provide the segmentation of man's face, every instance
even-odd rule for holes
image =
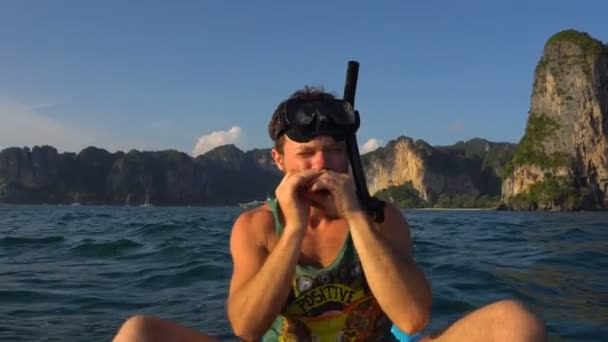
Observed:
[[[346,151],[346,145],[344,141],[336,142],[332,136],[319,136],[308,142],[300,143],[294,141],[285,136],[284,139],[283,154],[273,149],[272,154],[279,168],[282,172],[311,170],[329,170],[344,173],[348,172],[348,159]]]

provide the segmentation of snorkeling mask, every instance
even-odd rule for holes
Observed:
[[[348,101],[337,99],[319,101],[303,100],[295,99],[286,101],[284,107],[275,123],[274,136],[271,138],[276,141],[284,133],[291,139],[297,142],[307,142],[316,137],[322,135],[328,135],[333,137],[337,141],[345,140],[350,134],[354,134],[359,127],[360,123],[359,113],[355,111]]]

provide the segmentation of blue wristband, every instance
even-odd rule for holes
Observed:
[[[402,331],[396,326],[395,327],[394,323],[391,329],[392,334],[401,342],[415,342],[421,339],[422,338],[422,334],[418,333],[411,335],[408,334]]]

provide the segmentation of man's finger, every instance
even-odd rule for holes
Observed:
[[[299,172],[293,175],[293,179],[296,184],[300,185],[307,182],[312,180],[319,176],[319,171],[313,170],[304,170],[306,171]]]

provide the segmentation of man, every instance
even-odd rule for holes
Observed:
[[[308,88],[296,92],[276,108],[269,125],[269,135],[276,142],[271,154],[284,176],[276,191],[276,199],[267,205],[242,214],[235,223],[231,239],[234,268],[227,305],[229,319],[236,335],[247,341],[268,340],[302,341],[309,340],[328,341],[391,340],[391,323],[408,335],[412,335],[422,330],[430,320],[431,290],[427,280],[412,257],[410,234],[406,220],[395,206],[385,205],[385,221],[378,225],[370,221],[359,205],[351,177],[348,172],[348,160],[344,139],[354,121],[348,119],[354,114],[348,104],[338,101],[331,95],[317,89]],[[518,303],[504,301],[481,308],[456,322],[435,337],[426,337],[421,340],[456,341],[533,341],[542,339],[544,332],[541,323]]]
[[[544,339],[544,328],[540,321],[520,304],[512,301],[497,302],[473,311],[440,332],[430,336],[418,335],[430,320],[431,292],[429,283],[412,256],[410,233],[407,222],[398,209],[388,203],[385,207],[384,220],[380,225],[372,222],[360,207],[350,174],[344,138],[353,128],[353,112],[349,105],[318,89],[304,88],[279,104],[269,124],[269,133],[275,144],[271,155],[284,176],[275,191],[276,198],[264,205],[241,214],[235,222],[230,239],[230,248],[233,260],[233,272],[226,304],[228,318],[235,335],[246,341],[395,341],[398,335],[402,341],[539,341]],[[152,331],[170,336],[182,336],[181,341],[211,341],[211,338],[160,319],[148,317],[137,317],[123,325],[124,336],[156,336]]]

